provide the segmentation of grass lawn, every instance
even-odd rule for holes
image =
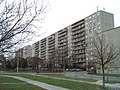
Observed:
[[[13,78],[0,76],[0,90],[46,90],[39,87],[26,83],[25,82],[14,79]]]
[[[61,73],[53,74],[49,73],[51,74],[47,73],[49,74],[45,73],[47,74],[37,74],[40,75],[44,75],[53,77],[64,78],[68,79],[79,80],[91,82],[96,82],[97,80],[90,79],[84,78],[77,78],[73,77],[63,76],[65,75]]]
[[[59,86],[73,90],[109,90],[100,86],[91,84],[83,83],[75,82],[64,80],[59,80],[45,77],[37,76],[33,75],[35,76],[27,74],[26,74],[12,74],[10,75],[21,76],[22,77],[31,79],[42,82],[54,85]]]

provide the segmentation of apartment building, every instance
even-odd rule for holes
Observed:
[[[92,51],[92,45],[91,40],[92,42],[92,37],[95,33],[99,32],[113,28],[114,28],[114,19],[113,14],[103,11],[98,11],[93,14],[70,25],[55,33],[37,42],[32,45],[33,47],[33,55],[31,56],[36,56],[41,58],[41,60],[42,58],[45,64],[46,62],[46,65],[51,62],[52,65],[54,66],[58,66],[62,68],[86,68],[86,64],[87,65],[90,63],[88,62],[94,59],[88,55],[87,51],[90,50]]]

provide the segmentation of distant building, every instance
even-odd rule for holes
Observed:
[[[17,52],[16,50],[15,57],[23,57],[23,48],[20,48]]]
[[[32,56],[32,49],[31,45],[30,45],[23,47],[23,58],[27,59],[25,58],[30,57]]]
[[[16,52],[15,57],[21,57],[25,59],[28,57],[32,57],[32,49],[31,45],[27,45],[29,46],[26,46],[22,48],[21,48],[17,51]]]

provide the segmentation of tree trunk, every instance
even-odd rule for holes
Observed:
[[[102,66],[102,70],[103,80],[102,79],[103,83],[104,88],[105,86],[105,77],[104,66]]]

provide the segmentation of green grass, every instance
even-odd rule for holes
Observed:
[[[0,76],[0,83],[13,83],[11,82],[16,83],[23,83],[25,82],[21,81],[8,77]]]
[[[39,75],[43,75],[53,77],[64,78],[68,79],[79,80],[91,82],[96,82],[97,80],[90,79],[86,78],[78,78],[72,77],[64,76],[64,74],[60,73],[54,74],[50,74],[52,73],[48,74],[47,73],[45,74],[37,74]]]
[[[26,83],[25,82],[14,79],[13,78],[0,76],[0,90],[46,90],[39,87]]]
[[[83,83],[76,82],[65,80],[61,80],[44,77],[38,76],[33,75],[35,76],[27,74],[26,74],[12,74],[10,75],[21,76],[22,77],[31,79],[42,82],[54,85],[59,86],[73,90],[109,90],[100,86],[91,84]]]

